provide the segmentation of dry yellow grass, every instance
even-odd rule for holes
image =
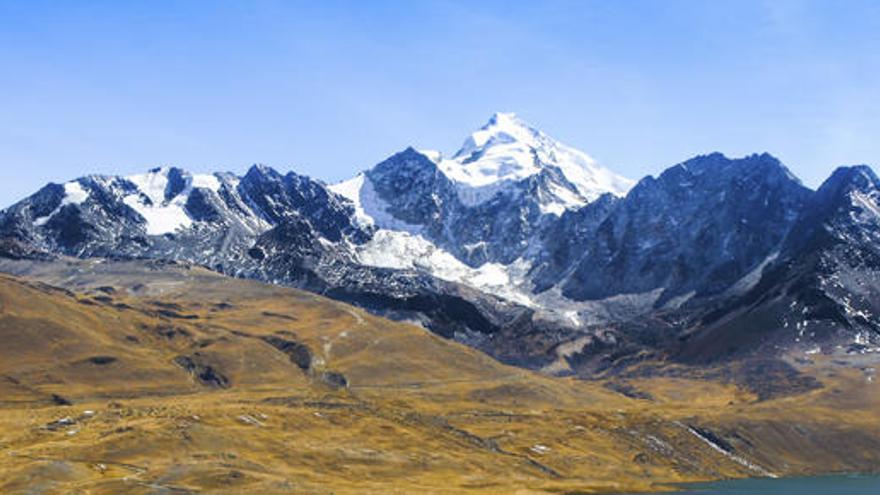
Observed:
[[[651,394],[655,400],[634,400],[594,382],[550,377],[500,364],[478,352],[409,325],[391,322],[312,294],[250,282],[227,279],[196,268],[166,267],[145,274],[137,264],[104,267],[73,264],[65,269],[33,270],[33,277],[78,287],[73,293],[13,277],[0,276],[0,488],[3,493],[243,493],[452,493],[466,490],[487,493],[588,493],[654,489],[663,483],[760,474],[759,469],[781,475],[840,470],[876,470],[880,461],[880,389],[857,369],[820,361],[809,369],[826,387],[793,397],[757,402],[753,395],[730,384],[683,378],[632,379],[628,384]],[[307,346],[312,360],[305,369],[265,339],[273,337]],[[211,369],[205,382],[178,364],[180,355]],[[694,430],[729,441],[733,453],[718,452]],[[348,388],[326,377],[345,376]]]

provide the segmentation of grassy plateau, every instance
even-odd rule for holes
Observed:
[[[483,354],[412,325],[393,322],[311,293],[223,277],[201,268],[145,262],[65,261],[57,262],[3,262],[0,287],[0,493],[457,493],[606,493],[667,489],[665,484],[733,477],[772,476],[880,470],[880,386],[874,376],[878,358],[809,356],[791,363],[822,386],[763,399],[750,389],[702,370],[625,379],[614,377],[591,380],[554,377],[501,364]]]

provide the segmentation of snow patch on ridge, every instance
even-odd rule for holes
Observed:
[[[432,150],[422,150],[420,149],[416,151],[426,157],[430,160],[436,164],[439,164],[443,159],[442,153],[440,151]]]
[[[78,181],[72,181],[66,183],[63,185],[65,194],[60,204],[48,215],[35,219],[33,224],[37,226],[43,226],[56,214],[65,206],[72,204],[80,204],[84,202],[88,199],[89,195],[88,191],[85,190]]]
[[[193,188],[202,188],[211,190],[215,192],[219,192],[221,185],[219,180],[214,174],[193,174],[191,184]]]
[[[528,306],[534,306],[534,302],[524,293],[517,289],[518,281],[511,276],[509,267],[496,263],[487,263],[477,268],[468,267],[451,254],[418,235],[404,232],[382,229],[377,231],[371,241],[357,250],[358,260],[365,265],[396,269],[424,271],[440,279],[460,283],[483,290],[514,302]]]
[[[356,221],[363,226],[374,226],[385,229],[398,230],[418,234],[421,230],[421,226],[410,224],[400,220],[387,212],[388,204],[377,195],[371,180],[362,173],[349,180],[329,186],[328,187],[331,191],[344,197],[354,203]]]
[[[164,202],[164,196],[168,181],[168,169],[162,168],[160,169],[155,169],[145,174],[141,174],[125,177],[126,180],[135,184],[140,192],[148,198],[153,204],[158,204]]]
[[[184,210],[183,205],[178,202],[170,204],[156,206],[147,204],[137,195],[129,195],[122,200],[144,218],[146,222],[146,233],[149,235],[161,235],[174,232],[179,229],[191,226],[192,222]]]
[[[353,178],[339,183],[328,186],[329,190],[349,200],[354,204],[355,210],[355,218],[358,223],[365,226],[375,225],[374,219],[368,215],[364,209],[361,199],[361,191],[364,185],[366,179],[365,174],[361,173]]]
[[[87,200],[90,194],[83,188],[79,182],[73,181],[65,184],[64,187],[66,195],[62,203],[65,204],[80,204]]]
[[[703,433],[688,425],[675,421],[675,423],[686,430],[714,450],[720,454],[749,469],[763,476],[771,478],[777,478],[778,476],[766,469],[742,456],[732,453],[720,445]]]
[[[185,207],[190,194],[195,188],[208,190],[218,193],[221,189],[221,181],[217,174],[191,174],[184,172],[183,177],[186,182],[183,190],[170,200],[165,200],[165,193],[169,183],[168,175],[171,170],[165,167],[151,170],[147,173],[128,176],[123,178],[136,186],[139,192],[125,196],[122,200],[144,218],[146,222],[145,228],[148,235],[162,235],[174,232],[191,226],[193,221],[188,214]]]
[[[129,195],[123,198],[123,202],[133,209],[145,219],[146,223],[145,227],[147,235],[160,235],[172,233],[179,229],[191,226],[192,222],[185,210],[185,204],[191,187],[191,183],[184,194],[179,194],[169,201],[165,201],[165,191],[168,184],[168,169],[163,168],[152,170],[148,173],[129,176],[124,178],[137,186],[139,193]]]

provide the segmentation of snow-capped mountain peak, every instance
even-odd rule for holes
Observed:
[[[494,114],[486,124],[467,138],[459,151],[449,160],[442,160],[439,165],[445,175],[465,189],[471,189],[462,196],[486,200],[491,194],[505,183],[518,182],[537,174],[550,167],[557,168],[568,182],[556,190],[560,204],[563,208],[578,207],[606,193],[624,195],[634,182],[620,176],[601,166],[587,154],[556,141],[514,114],[498,112]],[[567,186],[573,186],[572,194],[566,194]],[[489,194],[479,194],[480,189],[488,190]]]
[[[513,259],[510,253],[525,250],[533,230],[527,225],[536,217],[543,215],[561,216],[565,211],[581,208],[604,194],[623,195],[633,183],[601,166],[586,154],[557,142],[513,113],[495,113],[484,127],[471,134],[460,150],[450,158],[445,158],[440,152],[407,148],[353,179],[330,186],[330,190],[353,202],[358,224],[427,236],[475,266],[499,257],[510,263]],[[498,227],[517,240],[508,239],[514,248],[490,254],[483,249],[466,249],[461,246],[485,246],[490,231],[478,229],[470,230],[471,219],[491,217]]]
[[[523,147],[540,147],[539,141],[543,134],[513,113],[509,112],[496,112],[483,127],[473,133],[467,138],[459,151],[454,155],[453,159],[463,162],[477,154],[494,147],[515,144],[519,144]]]

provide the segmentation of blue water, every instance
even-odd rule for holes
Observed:
[[[880,476],[868,476],[853,475],[849,476],[834,476],[799,478],[771,479],[752,479],[724,481],[712,483],[688,485],[680,492],[674,492],[679,495],[683,494],[690,495],[880,495]]]

